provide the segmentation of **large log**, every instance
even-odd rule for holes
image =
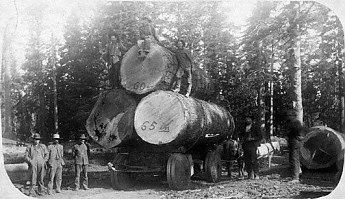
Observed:
[[[104,92],[100,94],[99,98],[94,107],[86,123],[86,128],[88,133],[95,142],[107,149],[115,147],[126,141],[127,141],[135,137],[136,133],[135,135],[133,124],[134,116],[135,109],[137,104],[135,99],[125,91],[117,89],[112,90]]]
[[[178,68],[177,61],[175,57],[172,52],[165,48],[156,44],[152,43],[151,45],[150,52],[145,59],[138,57],[138,46],[136,45],[129,49],[127,53],[124,56],[121,65],[120,73],[121,77],[121,83],[126,90],[133,92],[137,94],[144,94],[156,90],[167,90],[171,88],[172,80]]]
[[[306,168],[311,169],[320,169],[329,167],[336,163],[337,160],[342,151],[345,149],[345,136],[342,134],[328,127],[322,126],[317,126],[309,129],[308,133],[302,141],[300,152],[301,156],[300,161]]]
[[[129,49],[123,58],[120,71],[121,81],[122,86],[129,91],[138,94],[145,94],[153,91],[162,90],[171,90],[175,79],[175,75],[178,69],[178,64],[174,53],[158,44],[152,43],[150,51],[145,59],[138,57],[138,46],[136,45]],[[193,84],[192,91],[192,96],[194,95],[202,98],[209,95],[213,94],[214,90],[213,87],[213,83],[210,77],[201,69],[194,65],[192,77]],[[187,83],[186,78],[182,77],[182,91]]]
[[[138,135],[146,142],[157,145],[163,145],[177,147],[184,147],[187,149],[193,146],[202,144],[209,145],[216,144],[221,142],[233,133],[234,129],[234,121],[232,116],[226,109],[220,106],[190,97],[186,97],[180,94],[169,91],[156,91],[143,98],[139,103],[135,111],[134,126]]]

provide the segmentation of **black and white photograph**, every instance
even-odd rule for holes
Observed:
[[[1,0],[0,5],[0,132],[0,199],[38,198],[43,199],[211,199],[345,198],[345,175],[343,175],[345,151],[345,49],[344,41],[345,1],[339,0],[291,1],[281,0],[72,0]]]

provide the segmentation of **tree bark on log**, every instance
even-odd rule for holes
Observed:
[[[335,164],[342,152],[345,148],[345,135],[342,134],[328,127],[321,126],[317,126],[311,128],[308,132],[305,138],[302,140],[300,152],[301,152],[300,160],[302,164],[309,169],[320,169],[329,167]]]
[[[86,123],[86,128],[88,133],[95,142],[107,149],[115,147],[126,141],[127,141],[135,137],[134,126],[133,128],[134,114],[137,103],[135,99],[125,91],[117,89],[112,90],[104,92],[100,94],[99,98],[94,107]]]
[[[122,86],[129,91],[140,95],[159,90],[171,90],[176,77],[175,76],[179,67],[175,54],[166,48],[152,42],[149,54],[145,59],[138,57],[138,46],[136,45],[127,51],[122,60],[120,72]],[[210,77],[201,69],[197,67],[194,67],[192,77],[193,86],[191,95],[202,99],[206,96],[211,96],[214,92],[213,83]],[[181,90],[186,90],[186,86],[187,82],[183,75],[182,80]]]
[[[234,130],[234,120],[230,113],[224,108],[220,106],[190,97],[186,97],[183,95],[169,91],[156,91],[143,98],[139,103],[135,111],[134,126],[138,135],[146,142],[157,145],[164,145],[176,147],[183,147],[187,149],[200,144],[211,145],[219,143],[232,134]]]

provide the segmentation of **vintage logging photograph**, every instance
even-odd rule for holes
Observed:
[[[342,176],[345,145],[344,72],[344,32],[341,18],[329,7],[317,1],[258,1],[252,0],[204,1],[145,1],[93,0],[4,0],[0,2],[1,116],[1,169],[0,198],[22,198],[61,199],[69,198],[170,199],[185,199],[316,198],[322,197],[343,198],[339,193],[345,181]]]

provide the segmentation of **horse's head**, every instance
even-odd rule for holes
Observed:
[[[229,140],[225,143],[226,147],[225,145],[226,154],[227,152],[230,156],[234,156],[238,153],[239,147],[239,143],[235,140],[229,139],[231,140]]]

